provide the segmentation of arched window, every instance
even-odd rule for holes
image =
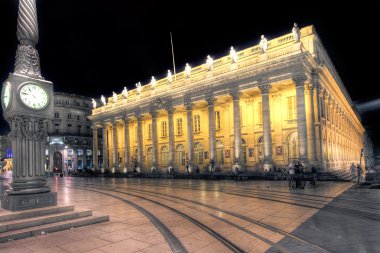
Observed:
[[[198,165],[203,165],[203,145],[201,143],[197,142],[194,144],[195,158],[195,164]]]
[[[163,146],[161,149],[161,164],[163,167],[167,167],[169,164],[169,151],[167,146]]]
[[[224,148],[223,143],[219,140],[217,140],[216,143],[216,152],[217,164],[222,165],[224,164]]]
[[[243,164],[247,164],[247,145],[245,140],[243,138],[242,141],[242,158]]]
[[[178,167],[185,166],[185,150],[184,145],[180,144],[178,146],[177,144],[176,151],[176,164]]]

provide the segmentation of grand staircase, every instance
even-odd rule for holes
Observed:
[[[110,216],[92,216],[92,210],[74,210],[74,206],[63,206],[61,207],[50,207],[6,214],[0,214],[0,243],[21,239],[25,238],[69,229],[93,224],[108,221]]]

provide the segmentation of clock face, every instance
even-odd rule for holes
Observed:
[[[9,82],[8,81],[5,85],[3,92],[2,99],[4,108],[7,109],[9,105],[10,101],[11,91],[10,93],[11,89],[11,86]]]
[[[42,109],[46,107],[49,101],[47,92],[37,84],[30,83],[23,86],[20,91],[20,97],[22,102],[29,108],[38,110]]]

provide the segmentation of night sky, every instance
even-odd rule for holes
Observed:
[[[172,67],[170,39],[169,31],[173,31],[173,36],[177,70],[182,71],[186,62],[193,66],[204,63],[206,57],[209,53],[214,59],[228,54],[231,44],[238,50],[258,44],[260,35],[265,34],[267,38],[271,39],[289,32],[296,21],[301,27],[313,24],[354,102],[361,103],[380,97],[380,83],[376,77],[380,70],[378,61],[380,54],[378,37],[380,33],[380,1],[339,1],[339,5],[333,1],[253,1],[249,4],[237,1],[231,1],[227,4],[210,5],[211,1],[178,1],[168,5],[161,1],[93,0],[37,0],[40,35],[39,49],[43,77],[55,83],[55,91],[67,92],[98,98],[102,95],[111,96],[112,91],[121,92],[124,85],[133,89],[136,82],[148,83],[153,74],[157,79],[164,77],[168,69]],[[16,32],[18,0],[0,0],[0,82],[4,81],[9,73],[13,71],[14,59],[17,43]],[[364,123],[374,140],[380,144],[380,124],[376,122],[380,115],[380,107],[369,113],[363,114]],[[6,133],[8,128],[5,122],[1,121],[0,134]]]

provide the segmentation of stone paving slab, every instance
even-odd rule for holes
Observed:
[[[264,242],[211,217],[208,213],[227,219],[237,225],[243,227],[272,241],[283,243],[284,236],[272,232],[262,227],[218,211],[213,211],[206,207],[191,203],[182,202],[179,198],[183,198],[193,200],[246,216],[257,221],[264,222],[290,232],[302,228],[304,222],[308,223],[312,216],[319,213],[316,209],[252,197],[247,197],[228,194],[233,191],[241,192],[246,195],[255,194],[289,194],[288,182],[262,181],[236,182],[235,181],[161,180],[110,179],[58,178],[56,186],[55,180],[51,180],[52,188],[58,189],[58,204],[63,205],[74,205],[79,208],[93,209],[94,215],[110,214],[110,222],[98,224],[21,240],[0,245],[0,253],[24,252],[28,253],[39,252],[84,252],[88,253],[121,252],[142,252],[150,253],[171,252],[170,248],[162,235],[152,223],[141,212],[117,199],[97,193],[80,189],[70,188],[77,185],[95,184],[104,187],[116,187],[121,191],[128,191],[134,189],[133,194],[139,195],[144,191],[152,191],[156,193],[173,195],[178,203],[155,199],[184,212],[212,227],[248,252],[263,252],[270,251],[271,245]],[[114,193],[119,196],[123,196],[134,203],[143,206],[162,221],[180,240],[189,252],[230,252],[227,248],[204,231],[169,211],[145,200],[135,197]],[[351,184],[343,183],[324,182],[314,188],[308,187],[304,190],[298,190],[292,193],[297,197],[305,197],[315,199],[327,197],[327,203],[347,189]],[[313,228],[309,230],[318,238],[323,239],[318,233],[319,229]],[[295,244],[293,248],[300,250],[299,245]],[[342,248],[347,247],[343,241]],[[371,237],[369,244],[374,242]]]

